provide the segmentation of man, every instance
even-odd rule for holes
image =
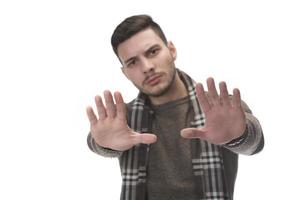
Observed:
[[[119,158],[123,182],[121,200],[161,200],[170,199],[174,200],[219,199],[233,199],[234,184],[236,179],[238,154],[251,155],[257,153],[263,148],[264,142],[262,131],[259,123],[245,103],[241,99],[239,90],[234,88],[232,97],[228,93],[225,81],[219,84],[220,94],[218,94],[213,78],[207,78],[208,91],[205,92],[201,83],[196,83],[186,74],[175,67],[176,49],[172,42],[168,42],[161,28],[148,15],[137,15],[126,19],[116,27],[111,40],[113,49],[122,65],[122,72],[140,91],[138,97],[128,104],[124,103],[120,92],[116,92],[112,95],[110,91],[104,91],[104,103],[101,96],[95,96],[98,118],[91,107],[87,107],[87,114],[91,125],[91,129],[88,139],[89,149],[103,156]]]

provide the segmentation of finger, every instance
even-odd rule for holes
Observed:
[[[113,118],[116,116],[116,107],[114,103],[112,95],[110,91],[106,90],[105,92],[104,90],[104,95],[106,107],[106,112],[108,117]]]
[[[118,117],[123,120],[127,119],[126,118],[126,106],[124,102],[123,98],[120,92],[116,92],[115,91],[114,96],[116,103],[116,111],[117,117]]]
[[[86,110],[87,115],[89,120],[92,126],[93,125],[97,123],[97,118],[92,108],[91,107],[87,107]]]
[[[99,120],[102,120],[106,118],[107,114],[106,115],[106,110],[101,97],[97,95],[95,98],[95,101],[96,105],[99,118]]]
[[[194,139],[192,138],[197,138],[205,140],[206,136],[205,138],[206,135],[205,132],[198,128],[186,128],[182,130],[181,131],[181,135],[183,138]]]
[[[210,105],[206,95],[202,84],[201,83],[197,83],[199,84],[196,84],[196,94],[199,101],[199,103],[204,113],[205,113],[210,110]]]
[[[131,136],[131,137],[133,145],[142,144],[140,143],[145,144],[151,144],[157,141],[157,136],[153,134],[149,134],[145,133],[141,134],[140,133],[136,133],[132,135]]]
[[[233,98],[232,103],[234,105],[232,106],[237,108],[241,107],[241,97],[239,89],[235,88],[233,91]]]
[[[222,82],[219,83],[220,93],[220,99],[223,105],[229,106],[231,105],[229,97],[226,83],[222,81]]]
[[[220,103],[219,98],[215,85],[214,79],[210,77],[210,78],[207,79],[208,94],[211,99],[213,104],[216,105],[214,104],[218,104]]]

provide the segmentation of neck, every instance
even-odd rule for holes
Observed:
[[[176,73],[175,78],[173,83],[169,89],[164,95],[157,97],[149,96],[150,100],[153,105],[161,105],[165,103],[180,99],[185,97],[188,95],[187,90],[183,82],[179,77],[178,73]]]

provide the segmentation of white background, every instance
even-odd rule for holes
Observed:
[[[300,42],[300,7],[298,2],[289,0],[275,1],[258,0],[246,1],[175,1],[171,0],[135,1],[105,1],[75,0],[29,1],[3,0],[0,3],[0,170],[0,199],[6,200],[29,199],[33,200],[74,199],[119,199],[121,183],[119,167],[116,159],[104,158],[90,152],[86,144],[86,137],[89,130],[89,125],[85,111],[86,106],[94,104],[93,99],[96,94],[102,94],[103,89],[118,90],[122,92],[127,102],[136,96],[136,90],[120,71],[120,65],[110,46],[110,36],[116,25],[130,15],[145,13],[150,14],[162,27],[169,40],[173,41],[178,51],[177,66],[191,75],[198,81],[205,82],[207,77],[212,76],[218,81],[225,80],[230,88],[239,87],[243,97],[263,126],[266,142],[264,152],[254,156],[240,156],[239,172],[236,184],[235,199],[296,199],[299,195],[297,183],[300,178],[298,157],[299,131],[299,92]]]

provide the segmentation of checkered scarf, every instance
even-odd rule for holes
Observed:
[[[199,139],[192,139],[192,160],[193,172],[198,189],[198,195],[200,200],[226,200],[233,199],[229,195],[226,185],[226,181],[224,171],[223,160],[220,147]],[[149,150],[149,145],[140,144],[124,152],[119,159],[120,163],[122,178],[122,185],[121,200],[146,200],[146,192],[147,166]],[[147,132],[151,132],[152,119],[147,98],[143,93],[140,93],[133,103],[132,108],[131,118],[129,122],[130,127],[135,131],[140,133]],[[194,112],[194,121],[191,122],[191,127],[203,127],[205,122],[205,117],[201,110],[196,97],[195,86],[195,82],[186,74],[178,69],[176,69],[181,79],[185,84],[188,90],[189,96]]]

